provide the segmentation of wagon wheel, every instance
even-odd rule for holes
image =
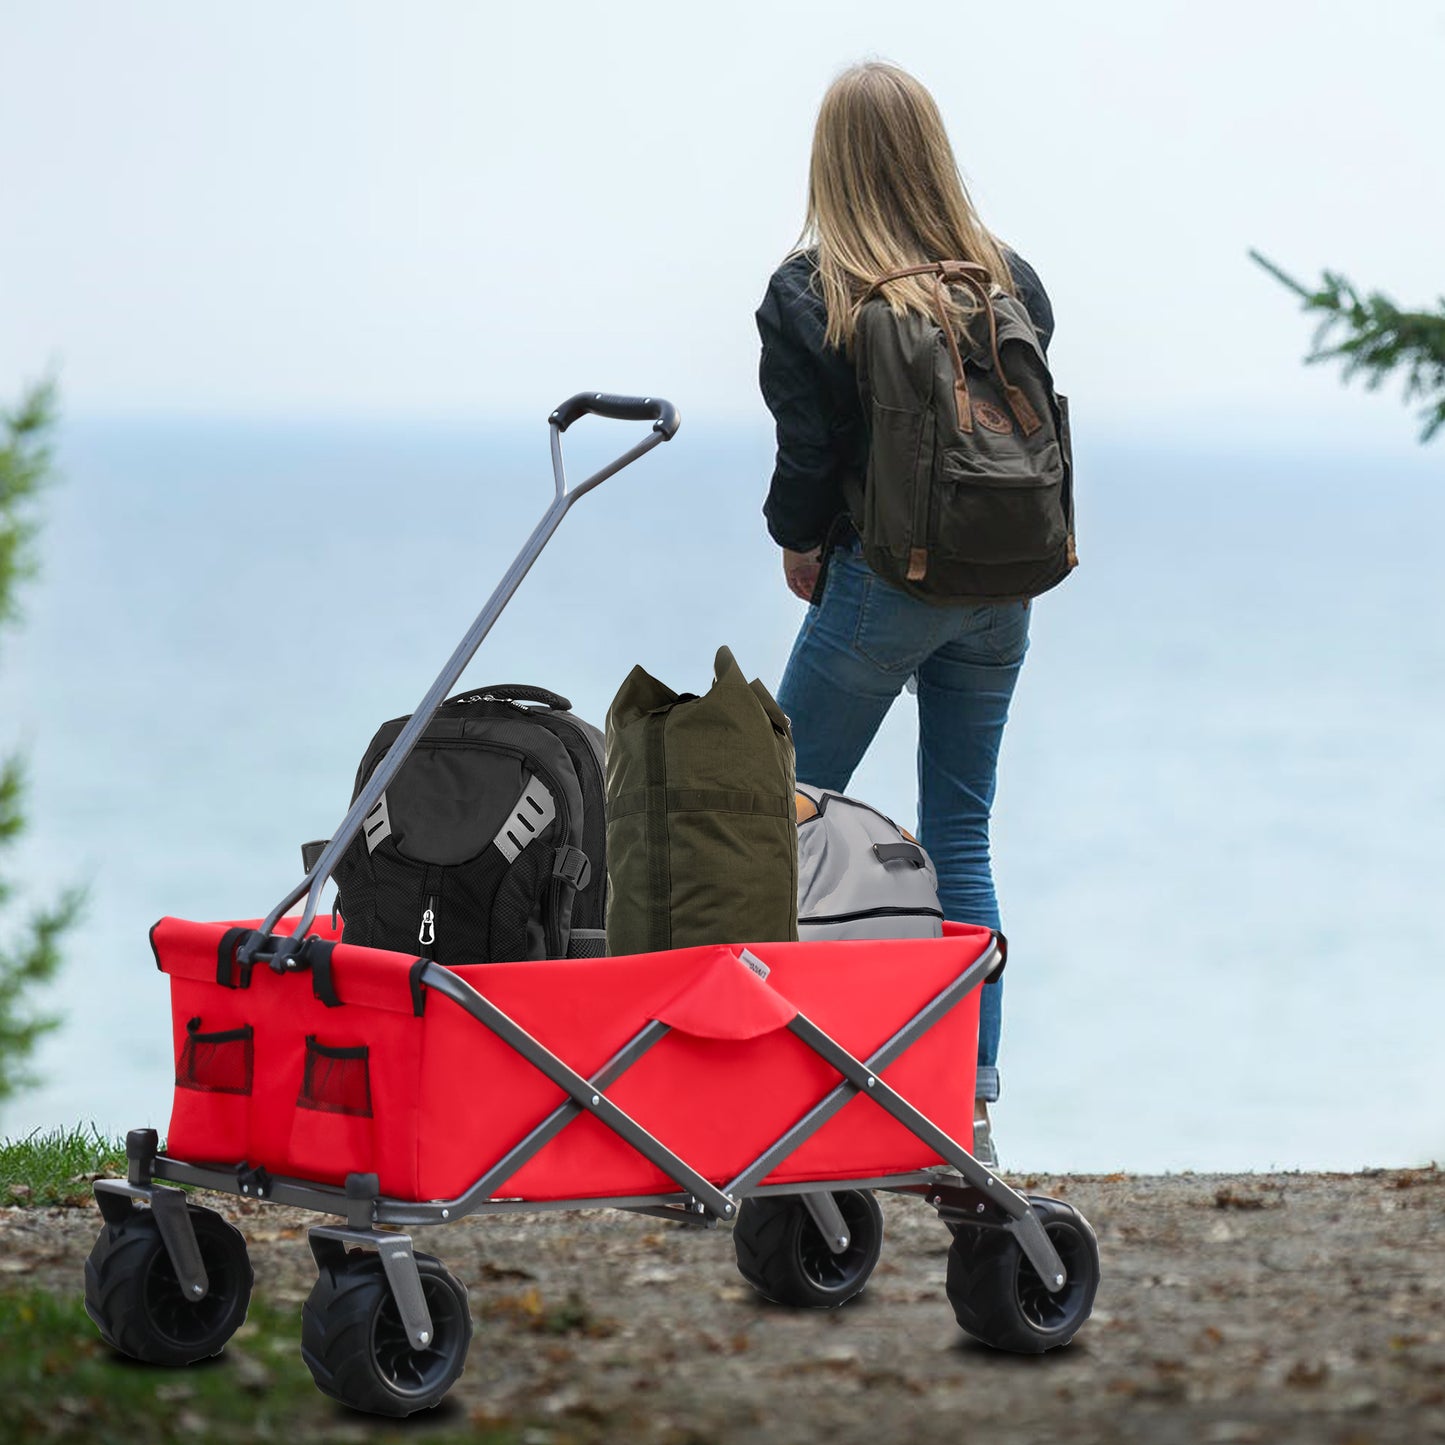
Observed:
[[[108,1345],[133,1358],[155,1365],[182,1366],[218,1354],[245,1318],[254,1279],[245,1241],[237,1229],[211,1209],[187,1206],[209,1287],[204,1297],[194,1301],[183,1292],[153,1212],[135,1209],[118,1222],[104,1226],[85,1266],[85,1309]]]
[[[355,1251],[323,1267],[302,1312],[302,1356],[320,1390],[345,1404],[368,1413],[401,1417],[437,1405],[463,1370],[472,1332],[466,1287],[433,1256],[417,1252],[415,1260],[433,1328],[430,1342],[418,1350],[409,1339],[379,1256]]]
[[[1100,1256],[1094,1230],[1074,1207],[1053,1198],[1030,1196],[1030,1204],[1064,1265],[1068,1281],[1058,1293],[1050,1293],[1013,1234],[1001,1228],[963,1223],[954,1227],[947,1268],[947,1294],[961,1329],[994,1348],[1023,1353],[1040,1353],[1069,1343],[1090,1314],[1100,1279]]]
[[[871,1191],[845,1190],[833,1194],[848,1231],[849,1243],[841,1254],[832,1252],[801,1197],[790,1195],[749,1197],[742,1202],[733,1234],[738,1266],[744,1278],[764,1297],[787,1306],[820,1308],[837,1307],[861,1292],[878,1261],[882,1245],[883,1223],[881,1210]]]

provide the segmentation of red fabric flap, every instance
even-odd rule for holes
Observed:
[[[415,1013],[409,973],[417,958],[393,952],[338,944],[332,955],[332,981],[342,1005],[352,1004],[408,1015]],[[217,984],[218,948],[225,933],[232,928],[259,928],[261,919],[234,923],[205,923],[165,917],[152,928],[151,941],[159,968],[173,978]],[[309,970],[281,975],[276,982],[311,993],[312,985]],[[336,941],[329,919],[321,918],[313,925],[313,933],[327,942]],[[290,934],[299,920],[289,915],[278,922],[276,934]],[[257,972],[266,970],[266,964],[257,964]]]
[[[202,923],[165,916],[151,928],[150,939],[158,969],[174,978],[216,983],[219,941],[228,928],[244,925]]]
[[[652,1014],[653,1018],[683,1033],[699,1038],[719,1040],[745,1040],[759,1037],[786,1027],[797,1014],[797,1009],[774,990],[730,949],[718,948],[675,997]]]
[[[332,976],[337,995],[343,1005],[359,1005],[398,1014],[415,1015],[415,1005],[411,988],[411,969],[418,962],[417,956],[357,946],[349,946],[342,943],[337,946],[332,956]]]

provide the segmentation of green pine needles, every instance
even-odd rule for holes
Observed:
[[[57,1017],[28,1007],[27,996],[52,981],[60,965],[59,940],[77,917],[83,901],[82,889],[68,889],[49,905],[35,908],[21,922],[10,919],[15,888],[0,874],[0,1104],[34,1079],[24,1067],[38,1039],[58,1024]],[[56,414],[55,387],[48,381],[32,388],[15,411],[0,411],[0,627],[18,620],[17,589],[36,572],[34,544],[39,525],[34,501],[53,475],[52,439]],[[0,859],[14,849],[24,829],[25,770],[22,758],[13,755],[0,762]]]
[[[1324,271],[1319,288],[1311,291],[1253,249],[1250,258],[1301,298],[1305,310],[1322,315],[1305,363],[1342,360],[1345,381],[1362,374],[1368,389],[1376,389],[1390,376],[1403,371],[1405,379],[1404,398],[1407,402],[1423,401],[1421,442],[1430,441],[1445,425],[1445,297],[1434,311],[1403,311],[1382,293],[1372,292],[1362,297],[1347,279],[1336,273]]]
[[[13,412],[0,412],[0,624],[14,621],[17,615],[16,585],[34,575],[36,568],[32,545],[39,525],[31,504],[53,471],[53,454],[51,439],[57,410],[54,382],[45,382],[33,387]]]

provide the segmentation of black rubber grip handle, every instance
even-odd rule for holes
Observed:
[[[549,419],[562,432],[583,415],[592,414],[619,420],[654,421],[654,430],[670,441],[680,425],[680,416],[676,407],[667,400],[656,397],[635,397],[595,392],[582,392],[574,395],[555,409]]]

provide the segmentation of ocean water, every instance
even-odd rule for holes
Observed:
[[[1010,956],[997,1130],[1006,1167],[1041,1170],[1343,1168],[1445,1159],[1445,922],[1440,875],[1445,856],[1445,471],[1439,450],[1391,460],[1274,449],[1214,453],[1096,438],[1079,441],[1080,572],[1035,608],[1032,645],[1006,734],[994,839]],[[146,942],[157,916],[242,917],[263,913],[301,877],[298,843],[328,834],[345,809],[356,763],[377,722],[411,710],[551,499],[545,425],[503,428],[260,426],[154,421],[67,426],[24,626],[0,642],[0,746],[30,759],[32,828],[4,867],[32,900],[80,879],[91,897],[48,1005],[66,1018],[35,1059],[42,1083],[0,1112],[3,1135],[90,1119],[108,1131],[167,1122],[172,1068],[166,989]],[[680,689],[703,690],[719,643],[774,686],[800,618],[757,515],[771,460],[765,427],[724,433],[685,425],[678,438],[577,503],[464,677],[468,683],[531,681],[562,691],[594,722],[636,662]],[[913,707],[906,694],[895,707],[852,789],[902,820],[914,813]],[[567,434],[574,477],[628,443],[628,427],[590,420]]]

